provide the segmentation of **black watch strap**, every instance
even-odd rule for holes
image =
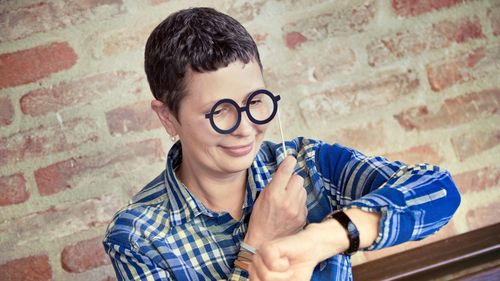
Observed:
[[[359,232],[357,228],[348,216],[342,211],[337,211],[328,216],[338,221],[345,229],[346,230],[349,241],[349,248],[343,253],[346,255],[351,255],[358,251],[359,247],[360,240],[359,239]]]

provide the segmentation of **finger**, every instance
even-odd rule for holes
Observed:
[[[265,266],[269,269],[273,271],[287,271],[290,265],[287,258],[281,256],[279,248],[273,244],[265,244],[258,250],[258,255]]]
[[[303,185],[304,183],[304,178],[298,175],[292,175],[289,180],[286,186],[287,195],[288,194],[295,196],[298,196],[300,191],[304,189]]]
[[[286,266],[287,270],[285,271],[273,271],[268,268],[261,257],[258,255],[256,255],[250,268],[249,273],[251,276],[251,280],[263,280],[261,281],[267,280],[288,281],[293,276],[293,272],[290,270],[288,261],[281,265]],[[286,259],[281,259],[284,260]]]
[[[274,175],[269,185],[269,187],[273,190],[279,190],[284,191],[289,180],[292,175],[295,166],[297,162],[295,158],[291,156],[287,156],[281,163]]]

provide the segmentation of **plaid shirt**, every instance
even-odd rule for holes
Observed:
[[[248,172],[248,180],[241,221],[236,221],[227,213],[210,211],[178,181],[174,173],[181,161],[181,145],[176,143],[169,152],[166,170],[137,194],[128,206],[117,213],[109,226],[103,243],[115,269],[118,280],[247,280],[248,274],[233,265],[247,229],[250,214],[258,191],[264,189],[284,157],[281,145],[268,142],[264,142]],[[436,232],[448,222],[460,203],[460,197],[448,172],[428,164],[408,166],[400,162],[390,162],[381,157],[368,157],[354,150],[337,144],[331,145],[308,139],[298,138],[286,143],[287,152],[297,158],[296,173],[305,178],[304,185],[307,191],[308,223],[320,222],[325,216],[334,210],[356,206],[364,210],[381,213],[380,231],[375,243],[365,250],[373,250],[395,245],[406,241],[422,239]],[[314,270],[312,280],[352,280],[350,256],[336,255],[320,263]]]

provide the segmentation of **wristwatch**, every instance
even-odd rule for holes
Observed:
[[[349,241],[349,248],[342,254],[347,255],[351,255],[358,251],[360,242],[358,229],[348,216],[341,210],[340,211],[336,211],[327,216],[327,219],[331,218],[337,220],[344,228],[346,230]]]

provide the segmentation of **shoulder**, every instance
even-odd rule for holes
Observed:
[[[123,245],[134,243],[138,240],[147,240],[154,239],[167,232],[170,226],[168,209],[169,201],[162,175],[160,175],[143,188],[140,192],[137,193],[127,205],[116,213],[107,228],[104,240],[110,242]]]

